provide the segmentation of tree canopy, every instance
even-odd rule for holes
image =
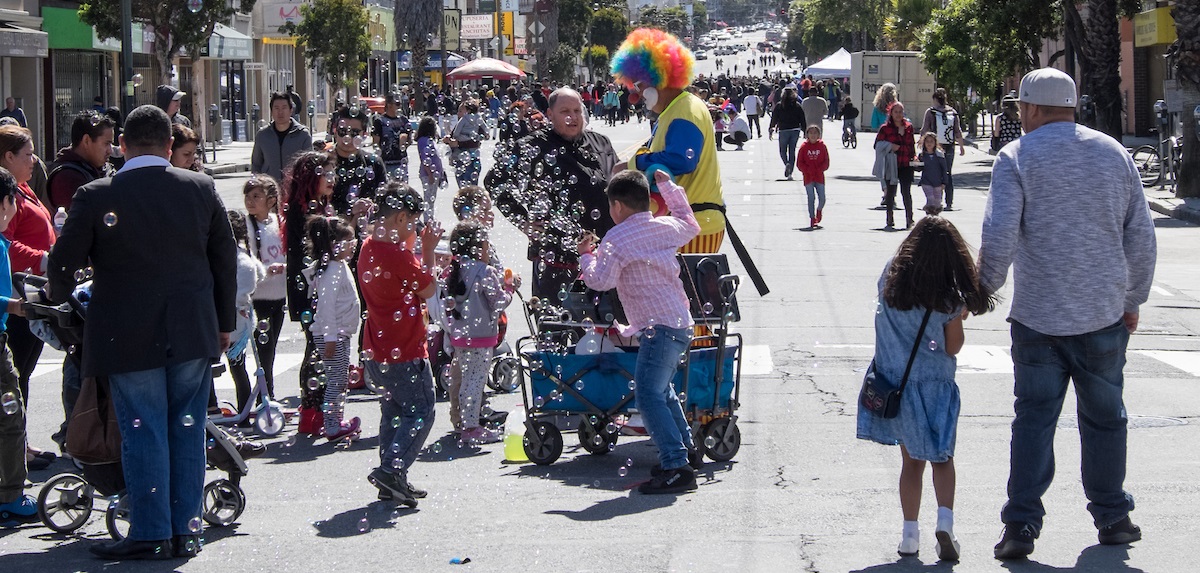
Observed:
[[[349,86],[351,81],[356,82],[363,69],[371,48],[367,28],[369,21],[368,13],[359,0],[313,0],[311,4],[302,5],[299,10],[303,18],[300,24],[290,23],[280,29],[298,37],[304,45],[305,56],[328,83],[337,86]]]

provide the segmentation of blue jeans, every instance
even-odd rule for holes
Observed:
[[[789,130],[780,130],[779,135],[779,149],[781,158],[785,165],[785,177],[791,176],[795,167],[797,148],[801,133],[801,129],[793,129]]]
[[[455,150],[453,155],[455,171],[456,182],[459,187],[470,185],[478,185],[481,169],[480,151],[478,147],[471,149],[467,149]]]
[[[690,343],[691,329],[678,329],[655,325],[642,331],[634,376],[636,383],[635,392],[637,408],[642,417],[647,431],[658,449],[661,467],[665,469],[681,468],[688,464],[688,450],[693,447],[690,429],[684,417],[682,407],[671,383],[679,367],[680,360]]]
[[[169,539],[172,535],[199,534],[190,528],[189,521],[200,517],[206,464],[205,447],[205,422],[211,375],[209,359],[198,359],[154,369],[116,374],[109,376],[113,401],[122,437],[122,461],[130,512],[130,538],[143,541]]]
[[[387,472],[405,474],[414,462],[428,437],[433,426],[435,398],[432,374],[427,360],[420,359],[409,362],[389,364],[385,368],[381,363],[371,360],[366,362],[367,375],[386,389],[381,402],[381,420],[379,434],[380,468]]]
[[[1040,530],[1045,512],[1041,499],[1052,482],[1055,466],[1053,443],[1055,430],[1069,382],[1074,380],[1082,451],[1081,470],[1084,492],[1089,501],[1088,508],[1098,528],[1117,523],[1135,508],[1133,498],[1122,489],[1126,471],[1127,418],[1123,400],[1123,370],[1129,334],[1122,321],[1095,332],[1072,336],[1052,336],[1041,334],[1013,320],[1011,328],[1015,381],[1015,417],[1012,424],[1008,501],[1002,510],[1002,521],[1007,524],[1030,524]]]
[[[808,210],[810,219],[816,217],[816,210],[821,210],[824,208],[826,199],[824,183],[814,183],[805,185],[808,202]]]

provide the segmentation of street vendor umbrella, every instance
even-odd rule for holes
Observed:
[[[482,57],[463,64],[447,74],[448,78],[452,80],[470,80],[487,79],[510,80],[519,79],[527,75],[514,66],[506,62],[492,58]]]

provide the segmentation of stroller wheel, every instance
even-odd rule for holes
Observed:
[[[563,445],[562,433],[553,424],[545,422],[533,422],[531,430],[526,431],[524,442],[524,450],[529,460],[538,465],[550,465],[561,456]]]
[[[65,473],[53,477],[46,483],[38,495],[37,506],[39,516],[44,525],[57,533],[68,533],[76,530],[83,526],[89,518],[93,510],[93,495],[89,483],[77,474]]]
[[[602,455],[607,454],[614,448],[618,438],[618,432],[609,431],[608,426],[612,424],[609,420],[602,418],[598,419],[594,422],[585,417],[580,425],[578,433],[581,446],[592,455]]]
[[[491,374],[488,381],[488,386],[497,392],[506,393],[510,393],[516,390],[519,386],[519,382],[518,371],[520,367],[519,361],[514,356],[508,355],[504,355],[496,358],[493,362]]]
[[[437,399],[448,399],[451,380],[451,371],[452,365],[449,361],[434,370],[435,380],[435,391]]]
[[[106,511],[106,525],[111,538],[118,541],[125,539],[129,532],[130,527],[129,514],[129,505],[128,496],[123,493],[111,501]]]
[[[255,422],[255,426],[259,434],[270,437],[277,435],[283,430],[286,421],[279,403],[268,401],[257,410]]]
[[[244,492],[230,481],[226,479],[218,479],[207,484],[204,488],[202,518],[211,525],[223,527],[234,523],[245,509],[246,499]]]
[[[736,454],[740,447],[740,431],[735,423],[729,418],[719,418],[711,422],[705,431],[704,448],[709,458],[718,462],[725,462],[731,460]]]

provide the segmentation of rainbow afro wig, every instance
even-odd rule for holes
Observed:
[[[612,60],[611,71],[616,81],[632,88],[635,83],[641,83],[643,87],[685,89],[693,80],[694,55],[675,36],[660,30],[651,28],[640,28],[631,32],[620,46]]]

